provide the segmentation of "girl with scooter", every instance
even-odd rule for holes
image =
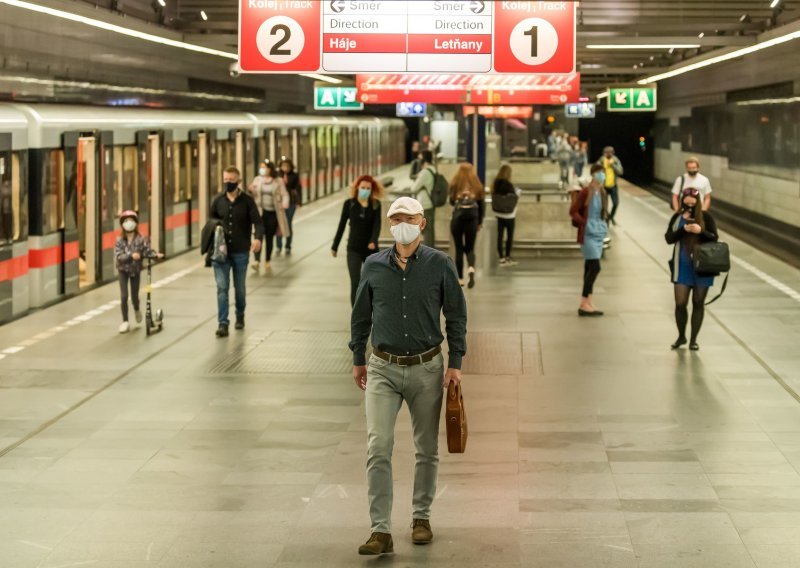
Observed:
[[[136,322],[141,324],[143,317],[140,307],[139,292],[143,259],[151,254],[149,239],[138,232],[138,215],[132,209],[121,212],[119,219],[122,231],[115,244],[116,265],[118,270],[121,295],[122,322],[119,327],[119,333],[126,333],[130,331],[128,300],[130,287],[130,296]],[[158,253],[154,253],[158,257],[163,257]]]

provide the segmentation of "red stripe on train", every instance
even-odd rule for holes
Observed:
[[[189,224],[189,211],[171,215],[165,218],[165,228],[167,231],[172,230],[185,226]]]
[[[29,258],[27,254],[9,259],[0,262],[0,282],[9,281],[26,275],[29,271]]]
[[[78,241],[73,241],[65,244],[63,248],[59,245],[43,249],[30,249],[29,254],[29,267],[32,269],[41,269],[71,261],[78,260],[80,253]]]

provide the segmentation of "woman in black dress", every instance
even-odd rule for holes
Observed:
[[[347,245],[347,261],[351,284],[351,292],[350,299],[352,307],[358,286],[362,267],[367,257],[378,251],[378,242],[381,224],[381,205],[380,200],[383,194],[383,187],[375,179],[368,175],[363,175],[356,180],[350,190],[350,198],[345,201],[331,251],[333,257],[337,256],[340,242],[349,219],[350,227]]]

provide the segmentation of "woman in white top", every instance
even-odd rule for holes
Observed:
[[[250,194],[254,198],[262,216],[265,229],[266,267],[270,267],[274,238],[279,231],[282,236],[290,236],[285,210],[290,206],[290,198],[284,183],[274,164],[265,160],[260,166],[259,175],[254,178],[248,189]],[[260,263],[260,250],[254,253],[255,260],[254,269],[258,270]]]

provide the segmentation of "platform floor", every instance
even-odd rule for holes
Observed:
[[[662,238],[669,213],[664,202],[625,184],[613,243],[596,286],[596,304],[608,314],[599,320],[576,317],[583,261],[575,259],[524,259],[518,267],[479,271],[476,289],[468,291],[470,343],[463,382],[472,430],[466,455],[442,454],[439,493],[433,512],[434,544],[423,548],[411,545],[409,524],[412,454],[407,413],[402,410],[395,454],[396,495],[394,517],[395,555],[375,561],[357,557],[356,547],[368,537],[363,394],[352,384],[347,347],[349,308],[345,258],[332,259],[329,251],[343,196],[335,196],[301,210],[296,219],[295,255],[275,260],[272,275],[250,275],[246,331],[215,339],[215,295],[212,275],[194,252],[167,261],[156,269],[155,301],[166,311],[166,329],[150,339],[141,330],[118,336],[118,285],[110,284],[0,328],[0,567],[317,567],[627,567],[768,568],[800,565],[800,272],[725,235],[736,257],[726,297],[710,308],[697,353],[669,351],[674,337],[672,289],[665,269],[669,251]]]

